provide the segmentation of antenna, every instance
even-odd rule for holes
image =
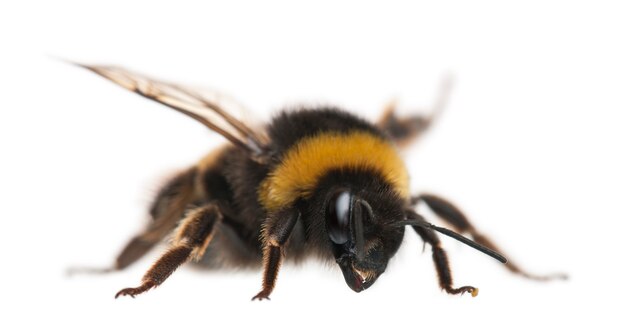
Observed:
[[[403,226],[408,225],[416,226],[433,230],[459,241],[491,257],[497,260],[502,263],[506,263],[508,261],[504,256],[493,250],[475,242],[451,230],[446,228],[436,226],[428,222],[420,215],[411,211],[410,217],[396,224]]]

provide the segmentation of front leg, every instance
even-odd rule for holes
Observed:
[[[477,243],[494,251],[501,251],[489,238],[481,233],[473,226],[465,215],[455,205],[443,198],[429,194],[424,194],[411,198],[412,206],[420,202],[424,202],[432,211],[444,221],[451,225],[458,231],[462,233],[469,233]],[[546,281],[556,279],[567,279],[567,274],[559,273],[548,275],[537,275],[527,272],[509,259],[505,265],[509,271],[527,278],[540,281]]]
[[[417,226],[413,226],[413,228],[422,239],[426,243],[430,244],[432,248],[432,255],[439,281],[440,287],[448,293],[451,294],[459,294],[470,293],[474,298],[478,293],[478,288],[471,286],[464,286],[457,288],[453,287],[453,280],[446,252],[443,249],[437,236],[433,230]]]
[[[257,299],[259,300],[268,299],[275,286],[276,279],[283,259],[283,248],[295,225],[300,218],[300,212],[294,208],[289,208],[271,215],[268,219],[262,235],[264,248],[263,257],[263,264],[264,268],[262,290],[251,299],[253,300]]]

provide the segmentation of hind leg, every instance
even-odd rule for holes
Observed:
[[[114,264],[110,267],[106,268],[88,268],[83,267],[73,268],[68,271],[70,274],[79,273],[105,273],[124,269],[139,259],[147,253],[168,234],[175,228],[177,223],[182,217],[185,210],[194,199],[194,181],[197,171],[194,167],[178,175],[169,181],[158,193],[150,209],[150,215],[152,220],[142,232],[134,236],[125,246],[117,257]]]
[[[501,252],[493,242],[477,230],[470,223],[466,216],[455,206],[446,200],[440,197],[428,194],[424,194],[411,198],[411,203],[414,205],[420,202],[424,202],[435,214],[452,226],[460,233],[468,233],[478,243],[495,251]],[[510,260],[504,265],[512,272],[534,280],[538,280],[565,279],[567,276],[563,274],[558,274],[543,276],[531,274],[522,269]]]
[[[395,115],[395,103],[390,103],[386,108],[378,122],[377,126],[386,133],[400,146],[405,146],[417,138],[428,129],[443,110],[447,101],[451,87],[451,80],[448,76],[442,83],[436,101],[428,115],[415,115],[401,118]]]

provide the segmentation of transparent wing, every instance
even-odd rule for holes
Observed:
[[[226,138],[235,145],[248,151],[252,157],[258,160],[262,160],[266,157],[267,137],[263,131],[253,129],[227,112],[218,104],[215,94],[209,96],[207,92],[203,92],[176,84],[160,81],[114,66],[98,66],[75,64],[93,72],[123,87],[144,97],[174,109],[196,120]]]

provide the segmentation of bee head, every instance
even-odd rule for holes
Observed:
[[[399,247],[405,230],[396,226],[390,226],[386,216],[401,215],[401,208],[393,208],[394,203],[393,199],[387,203],[383,201],[385,197],[376,197],[374,206],[367,201],[366,192],[352,192],[351,190],[342,188],[329,193],[326,206],[325,221],[326,231],[332,246],[332,251],[336,262],[340,267],[347,285],[355,292],[360,292],[370,287],[386,269],[389,259],[395,254]]]

